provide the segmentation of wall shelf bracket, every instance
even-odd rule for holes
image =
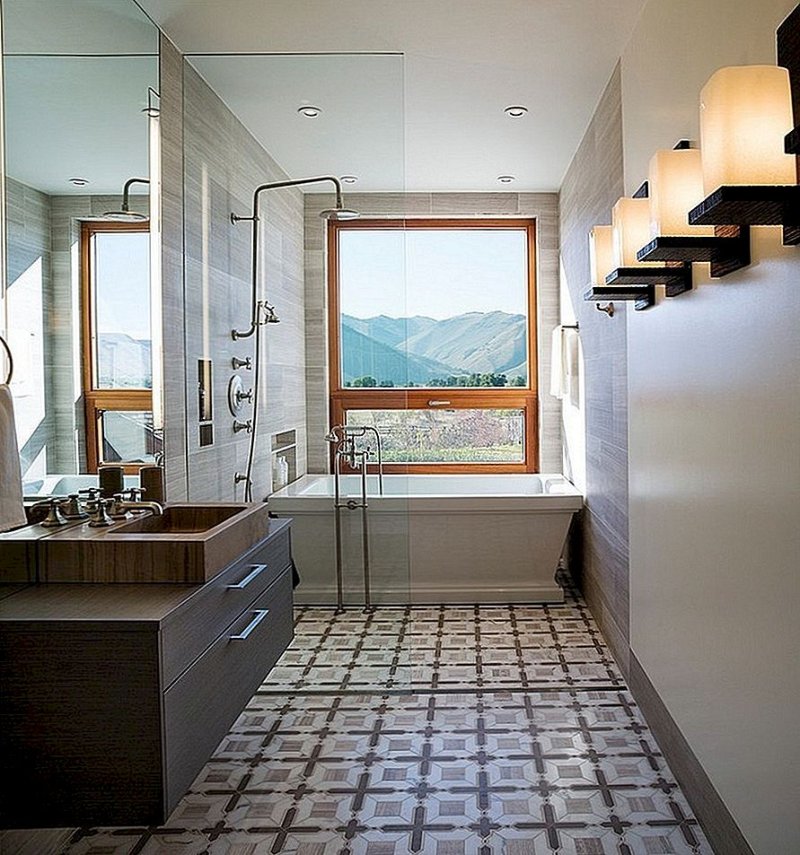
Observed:
[[[710,275],[717,279],[750,264],[750,233],[748,225],[735,225],[733,226],[715,226],[715,235],[701,236],[658,236],[637,252],[637,260],[642,261],[683,262],[687,263],[710,262]]]
[[[635,310],[640,311],[647,309],[655,304],[655,286],[651,284],[643,284],[639,283],[634,285],[593,286],[584,292],[584,300],[589,302],[628,301],[633,301]]]
[[[800,185],[752,186],[723,185],[689,212],[689,223],[693,225],[783,225],[783,244],[788,245],[800,245]]]

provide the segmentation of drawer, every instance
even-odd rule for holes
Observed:
[[[291,571],[287,568],[279,578],[234,621],[211,647],[164,693],[164,736],[166,767],[166,812],[169,813],[191,784],[193,780],[292,639],[293,628]]]
[[[283,521],[272,520],[268,537],[204,585],[179,609],[165,619],[161,629],[162,687],[166,688],[199,656],[215,641],[226,627],[242,613],[245,608],[276,580],[291,563],[289,528]]]

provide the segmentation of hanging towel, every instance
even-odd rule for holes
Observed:
[[[575,408],[580,406],[580,373],[579,340],[578,330],[573,329],[562,329],[563,353],[563,399],[568,400]]]
[[[0,383],[0,532],[8,531],[26,524],[26,516],[24,511],[21,473],[12,395],[8,386]]]
[[[564,349],[563,330],[561,326],[557,326],[552,330],[551,343],[551,367],[550,394],[559,400],[563,399],[565,390],[564,385]]]

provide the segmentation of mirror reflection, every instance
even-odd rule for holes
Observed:
[[[149,210],[149,142],[158,102],[158,31],[132,0],[5,0],[3,7],[4,52],[6,256],[7,288],[2,304],[3,322],[15,362],[13,392],[25,495],[62,494],[79,488],[104,463],[121,463],[132,477],[141,464],[153,462],[161,452],[160,432],[153,420],[153,352],[150,317],[151,261]]]

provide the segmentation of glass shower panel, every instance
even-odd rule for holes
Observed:
[[[292,689],[346,688],[367,691],[411,686],[411,663],[405,634],[410,622],[409,500],[401,489],[382,497],[378,465],[378,440],[373,433],[353,437],[342,428],[331,438],[330,395],[327,372],[327,269],[336,232],[321,213],[338,207],[334,183],[328,179],[291,188],[259,186],[324,176],[342,179],[343,205],[368,218],[376,214],[375,199],[391,199],[401,209],[405,190],[404,60],[401,54],[278,55],[190,55],[184,77],[184,128],[186,365],[213,361],[213,444],[200,443],[210,430],[191,409],[193,376],[187,376],[189,494],[192,499],[243,500],[248,459],[252,458],[253,500],[267,499],[273,512],[293,519],[293,554],[299,574],[297,636],[317,632],[327,644],[313,672],[293,683],[291,668],[275,676]],[[279,322],[260,325],[253,335],[232,339],[231,329],[247,330],[253,316],[252,285],[257,301],[270,304]],[[228,409],[227,388],[234,374],[257,392],[235,417]],[[399,268],[399,316],[406,314],[403,267]],[[233,429],[234,421],[255,423],[255,435]],[[257,226],[247,219],[231,223],[230,213],[249,218],[259,205]],[[335,471],[341,476],[337,509]],[[404,373],[405,351],[396,352]],[[280,465],[289,453],[292,466]],[[242,366],[250,358],[253,370]]]

